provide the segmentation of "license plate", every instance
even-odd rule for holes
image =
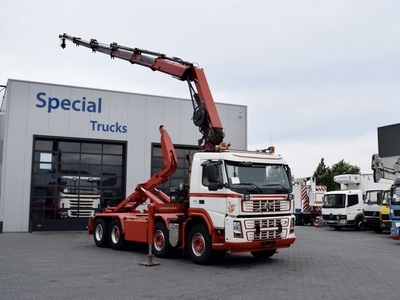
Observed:
[[[269,242],[261,242],[261,247],[270,247],[275,246],[276,242],[275,241],[271,241]]]

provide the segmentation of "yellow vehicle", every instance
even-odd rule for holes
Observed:
[[[380,225],[382,230],[390,230],[390,220],[389,216],[390,208],[390,189],[385,189],[382,194],[382,200],[380,206]]]

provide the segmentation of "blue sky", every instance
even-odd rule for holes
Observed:
[[[220,0],[188,1],[92,1],[26,1],[16,0],[2,3],[2,17],[0,21],[0,36],[2,43],[0,50],[0,85],[5,85],[9,78],[186,98],[190,98],[186,84],[159,73],[121,61],[112,61],[102,54],[92,54],[89,49],[76,48],[71,42],[64,51],[59,46],[58,35],[64,32],[87,40],[93,38],[104,43],[117,42],[122,45],[147,49],[197,63],[205,70],[210,87],[216,102],[246,105],[248,110],[248,149],[265,148],[272,143],[289,164],[295,177],[311,176],[321,159],[329,166],[343,159],[350,164],[358,165],[363,173],[370,173],[371,155],[377,152],[377,127],[399,123],[400,67],[400,1],[343,0],[333,1],[312,0],[292,1],[255,0],[251,1]]]

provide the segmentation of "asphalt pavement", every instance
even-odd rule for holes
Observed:
[[[147,261],[147,246],[131,246],[121,251],[96,247],[91,236],[84,232],[56,232],[6,233],[0,234],[0,300],[45,299],[144,299],[307,299],[400,299],[400,287],[397,281],[400,274],[400,242],[390,239],[388,232],[380,234],[369,231],[359,232],[351,229],[336,231],[328,227],[318,228],[310,226],[296,227],[297,240],[290,249],[282,249],[267,261],[257,261],[249,254],[226,254],[219,256],[214,264],[207,266],[194,265],[189,256],[181,255],[166,259],[153,258],[159,265],[150,267],[141,265]]]

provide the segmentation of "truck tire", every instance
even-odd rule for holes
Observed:
[[[198,264],[204,265],[210,263],[214,255],[214,251],[212,249],[211,241],[211,237],[208,232],[207,227],[203,224],[196,224],[190,231],[188,238],[188,249],[191,257],[194,262]]]
[[[358,231],[363,231],[365,228],[365,223],[364,223],[362,218],[360,217],[356,219],[355,224],[355,229]]]
[[[110,245],[114,250],[118,250],[122,249],[124,242],[124,236],[122,231],[122,227],[119,219],[115,219],[111,222],[109,232],[109,241]]]
[[[100,218],[95,221],[93,233],[94,241],[97,247],[108,247],[109,245],[109,226],[108,222],[104,219]]]
[[[379,227],[375,227],[374,230],[375,233],[382,233],[383,232],[383,228]]]
[[[337,226],[332,227],[337,231],[340,231],[342,228],[343,227]]]
[[[267,259],[274,255],[275,254],[277,250],[276,249],[274,250],[269,250],[261,251],[251,252],[251,253],[255,259],[262,260]]]
[[[160,222],[155,225],[153,244],[152,248],[154,255],[160,258],[165,258],[171,255],[171,249],[172,248],[169,241],[169,232],[163,222]]]

